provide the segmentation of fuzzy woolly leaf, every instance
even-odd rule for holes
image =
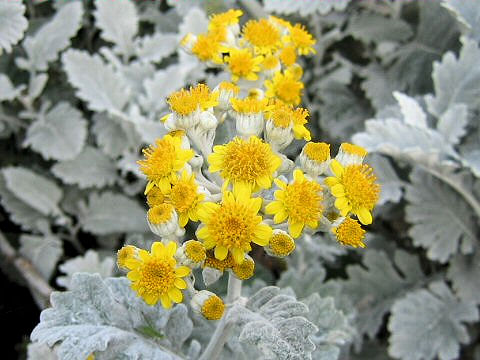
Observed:
[[[169,349],[178,338],[172,338],[167,329],[170,319],[177,318],[173,321],[182,323],[187,328],[191,326],[191,321],[183,304],[176,305],[172,310],[167,311],[159,304],[150,307],[130,289],[130,282],[125,278],[109,278],[104,280],[97,274],[78,273],[74,275],[71,285],[71,291],[53,293],[51,297],[52,307],[41,312],[40,321],[31,334],[32,341],[44,343],[50,346],[57,344],[57,353],[60,359],[67,360],[86,359],[90,354],[95,352],[95,358],[99,360],[128,359],[137,359],[180,360]],[[147,336],[147,327],[152,333],[164,335],[152,337]]]
[[[453,12],[457,19],[465,28],[465,32],[475,39],[476,41],[480,41],[480,3],[477,1],[449,0],[443,0],[443,6],[449,10]]]
[[[447,109],[441,116],[438,121],[437,126],[437,130],[442,133],[446,140],[452,144],[458,144],[460,140],[466,133],[466,128],[468,124],[468,109],[466,105],[462,104],[454,104]]]
[[[480,284],[480,254],[476,253],[475,255],[456,255],[450,262],[447,274],[447,276],[452,282],[452,287],[460,298],[464,301],[473,303],[477,305],[480,304],[480,298],[479,294]]]
[[[129,99],[130,92],[122,76],[104,63],[102,59],[97,55],[92,56],[83,51],[75,50],[70,49],[62,55],[62,59],[64,67],[70,82],[77,90],[77,96],[88,103],[90,109],[96,111],[121,111]]]
[[[59,276],[56,280],[57,284],[66,288],[71,289],[73,275],[79,272],[83,272],[92,274],[97,273],[104,279],[113,275],[115,263],[114,259],[111,257],[105,257],[102,261],[99,257],[98,253],[95,251],[90,249],[82,256],[78,256],[65,262],[59,266],[59,270],[66,275],[64,276]]]
[[[7,0],[0,0],[0,55],[1,53],[1,49],[5,49],[6,53],[12,51],[12,45],[14,45],[22,38],[24,33],[28,26],[28,22],[24,15],[25,11],[25,6],[21,3],[23,2]]]
[[[406,220],[414,225],[408,231],[415,245],[428,249],[427,256],[431,259],[444,263],[459,250],[463,253],[470,253],[473,249],[473,243],[476,237],[473,223],[471,217],[471,209],[449,186],[422,171],[416,170],[410,174],[411,185],[408,185],[405,196],[408,203],[406,207]]]
[[[478,309],[472,304],[463,303],[458,301],[444,282],[435,282],[430,285],[428,290],[424,289],[413,292],[395,303],[392,308],[392,313],[388,325],[391,334],[389,351],[390,355],[396,358],[412,360],[430,360],[437,357],[442,360],[449,360],[459,358],[459,344],[469,343],[469,335],[463,322],[472,322],[478,320]]]
[[[402,93],[398,92],[394,92],[393,95],[397,101],[400,107],[404,122],[409,125],[423,129],[427,128],[426,118],[426,114],[416,100]]]
[[[435,96],[426,96],[425,100],[431,113],[439,117],[452,105],[458,103],[462,103],[466,105],[471,109],[480,105],[480,88],[477,86],[480,81],[480,49],[476,41],[471,39],[463,38],[462,41],[463,45],[458,58],[451,52],[446,53],[443,57],[441,62],[434,62],[432,77],[434,82],[435,92]]]
[[[10,101],[17,97],[20,92],[20,89],[14,87],[9,78],[9,77],[4,74],[0,74],[0,101],[6,101],[4,100]]]
[[[114,184],[117,179],[115,162],[101,151],[88,145],[77,157],[71,160],[60,162],[56,164],[52,167],[53,174],[62,180],[65,184],[76,184],[81,188],[95,187],[100,188]]]
[[[97,143],[105,153],[113,157],[119,156],[123,154],[129,145],[129,139],[124,128],[120,122],[107,116],[104,114],[97,114],[93,118],[94,122],[92,130],[96,137]]]
[[[100,0],[96,0],[95,3],[96,10],[94,11],[94,15],[96,22],[96,26],[101,29],[101,36],[104,40],[112,42],[118,47],[118,51],[123,54],[130,55],[133,49],[133,39],[137,33],[138,29],[138,15],[134,3],[129,0],[120,0],[112,2]]]
[[[81,112],[74,108],[68,103],[64,102],[60,102],[43,117],[39,118],[28,127],[23,146],[29,146],[34,150],[40,153],[44,159],[66,160],[73,159],[81,152],[85,142],[87,134],[87,124],[83,117]]]
[[[56,266],[56,264],[63,252],[61,239],[53,235],[39,236],[23,234],[20,238],[20,253],[32,262],[35,267],[46,280],[50,278]]]
[[[380,198],[377,205],[382,205],[390,201],[391,202],[396,203],[400,201],[402,196],[403,190],[405,183],[400,179],[398,177],[388,158],[377,154],[373,154],[369,156],[367,163],[371,165],[374,170],[374,172],[378,179],[378,183],[381,185],[380,192]]]
[[[60,215],[60,210],[58,204],[63,195],[62,190],[53,182],[23,167],[8,167],[2,169],[7,189],[18,198],[39,212],[44,215]]]
[[[345,10],[350,0],[324,0],[320,1],[300,0],[265,0],[264,3],[265,9],[270,12],[274,12],[287,15],[298,13],[302,16],[306,16],[317,12],[323,15],[325,15],[332,11],[340,11]]]
[[[319,263],[309,266],[301,274],[296,267],[291,267],[286,271],[282,272],[280,279],[278,281],[277,285],[282,288],[288,287],[292,288],[297,296],[304,298],[316,292],[325,281],[326,271]]]
[[[146,212],[137,202],[123,195],[109,192],[105,192],[100,195],[94,194],[90,195],[88,206],[85,214],[81,217],[82,228],[97,235],[102,235],[114,233],[133,232],[144,232],[147,230],[146,217]]]
[[[351,17],[346,31],[355,38],[365,42],[399,41],[403,41],[414,35],[409,25],[400,19],[388,18],[379,14],[373,13],[361,13]]]
[[[374,338],[380,328],[385,314],[389,312],[393,302],[421,280],[424,276],[417,258],[402,251],[397,251],[394,256],[393,262],[389,259],[385,253],[377,250],[368,250],[364,253],[363,262],[363,266],[357,265],[351,265],[347,267],[348,280],[342,281],[344,292],[356,306],[358,311],[358,315],[356,321],[357,328],[360,334],[367,334],[370,338]]]
[[[164,58],[172,54],[177,49],[178,43],[178,34],[168,34],[156,33],[151,36],[146,36],[142,38],[137,42],[135,52],[140,61],[160,62]]]
[[[239,316],[237,320],[241,327],[241,332],[239,338],[240,342],[255,345],[264,355],[263,359],[311,359],[315,346],[310,337],[317,332],[318,328],[304,317],[308,312],[308,307],[291,296],[281,294],[279,288],[271,286],[262,289],[249,298],[245,308],[232,309],[231,316]]]
[[[54,350],[47,346],[47,345],[36,343],[30,343],[27,348],[27,360],[59,360]]]
[[[75,36],[81,26],[81,22],[83,15],[83,9],[82,2],[70,2],[61,8],[50,21],[43,26],[32,36],[27,36],[23,43],[23,46],[28,56],[27,64],[28,68],[39,70],[47,70],[47,63],[57,59],[59,53],[70,45],[70,39]]]

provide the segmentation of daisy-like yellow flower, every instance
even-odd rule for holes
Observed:
[[[264,84],[266,88],[266,96],[269,98],[277,98],[288,104],[297,105],[301,102],[301,93],[304,85],[299,79],[293,71],[288,70],[283,73],[279,72],[275,73],[273,79],[269,80],[265,80]]]
[[[283,64],[287,67],[288,67],[296,63],[297,58],[296,49],[293,45],[287,45],[280,50],[280,54],[279,57]]]
[[[232,49],[228,49],[229,55],[224,57],[224,62],[228,64],[228,68],[231,73],[232,81],[236,82],[242,78],[252,81],[258,80],[258,74],[257,74],[260,70],[260,65],[263,60],[263,56],[254,56],[251,50],[247,49]]]
[[[258,213],[262,204],[262,198],[251,198],[248,191],[238,190],[234,193],[227,191],[224,192],[221,204],[209,202],[204,204],[199,212],[199,218],[203,225],[197,231],[197,237],[203,241],[206,249],[214,249],[215,258],[222,260],[226,259],[229,254],[231,254],[236,264],[242,263],[245,258],[245,254],[251,251],[251,244],[252,242],[261,246],[267,245],[272,235],[272,229],[267,225],[262,222],[262,218]]]
[[[308,55],[311,53],[315,54],[316,50],[312,47],[315,45],[316,41],[310,33],[306,30],[304,25],[300,24],[294,24],[296,26],[290,27],[288,35],[284,36],[282,40],[287,43],[293,43],[299,55]]]
[[[323,174],[328,168],[330,160],[330,145],[326,143],[307,142],[304,147],[299,157],[299,161],[302,168],[305,172],[313,176],[317,176]]]
[[[269,245],[265,249],[269,255],[279,257],[285,257],[294,251],[295,247],[295,243],[292,237],[287,233],[282,230],[274,229],[272,239],[270,240]]]
[[[268,54],[272,53],[281,46],[281,38],[279,30],[270,22],[266,19],[261,19],[259,20],[249,20],[243,28],[243,38],[250,43],[253,47],[255,53],[260,54]]]
[[[196,87],[192,87],[188,90],[182,89],[173,93],[168,97],[167,102],[169,104],[172,111],[182,116],[187,116],[199,110],[202,111],[215,106],[218,105],[218,92],[211,92],[208,86],[204,84],[198,84]]]
[[[295,138],[298,139],[303,139],[309,141],[311,138],[310,132],[305,126],[308,122],[307,118],[309,114],[307,110],[303,108],[298,108],[294,109],[291,105],[287,104],[280,100],[277,100],[267,108],[266,113],[267,119],[272,121],[275,126],[284,129],[291,127]]]
[[[186,281],[182,278],[190,274],[190,268],[183,266],[178,266],[174,256],[177,247],[174,242],[169,242],[166,247],[160,242],[154,242],[151,248],[151,252],[141,249],[139,249],[137,258],[131,258],[126,261],[126,265],[130,270],[126,277],[132,282],[131,288],[150,305],[154,305],[160,300],[163,307],[168,309],[172,306],[172,302],[179,303],[183,301],[183,295],[181,291],[187,287]]]
[[[341,216],[345,216],[349,213],[354,213],[362,224],[367,225],[372,223],[372,216],[371,212],[379,199],[380,185],[375,182],[377,177],[373,174],[373,170],[369,165],[365,164],[350,165],[343,167],[340,162],[335,159],[331,161],[330,166],[334,176],[326,178],[325,182],[331,189],[332,194],[336,197],[335,206],[340,212]]]
[[[358,221],[350,218],[346,218],[341,224],[336,227],[332,228],[332,232],[335,234],[337,241],[343,245],[347,246],[358,247],[364,248],[366,246],[363,241],[364,240],[366,231],[362,228]]]
[[[172,182],[172,187],[164,194],[169,198],[165,201],[172,204],[179,216],[179,225],[184,228],[189,220],[198,221],[198,211],[201,205],[201,201],[205,198],[205,194],[198,192],[198,186],[195,180],[195,173],[189,174],[184,170],[180,178],[178,178]]]
[[[155,146],[151,145],[142,151],[146,159],[137,162],[140,166],[140,170],[146,175],[149,182],[145,190],[147,195],[154,185],[158,186],[163,193],[167,192],[170,188],[170,184],[177,179],[177,174],[194,155],[193,150],[186,150],[181,148],[182,140],[177,137],[173,137],[169,135],[165,135],[162,139],[157,139]]]
[[[191,306],[193,311],[204,316],[207,320],[219,320],[223,315],[225,309],[225,305],[220,297],[211,292],[207,290],[201,290],[194,295],[191,301]]]
[[[251,96],[244,99],[237,99],[235,98],[231,99],[232,107],[236,112],[246,114],[251,114],[262,113],[267,107],[268,99],[259,99],[255,97]]]
[[[147,203],[149,207],[154,207],[154,206],[162,204],[164,202],[165,198],[164,194],[161,191],[159,187],[155,186],[153,186],[150,190],[147,195]]]
[[[214,172],[220,171],[220,175],[227,180],[227,184],[231,182],[234,187],[245,188],[255,192],[261,188],[266,189],[270,188],[273,180],[273,175],[282,163],[281,158],[274,154],[270,145],[264,142],[257,137],[252,136],[247,140],[236,138],[224,145],[218,145],[213,147],[214,152],[207,158],[210,164],[209,171]]]
[[[246,280],[250,278],[254,275],[255,264],[253,260],[250,256],[247,255],[244,261],[240,264],[234,264],[231,269],[232,271],[239,280]]]
[[[222,13],[214,14],[210,17],[210,21],[208,26],[209,30],[221,27],[225,27],[233,25],[238,24],[240,18],[243,14],[242,10],[231,9]]]
[[[275,200],[266,206],[266,214],[274,214],[274,222],[279,223],[284,222],[288,217],[289,231],[293,238],[299,237],[305,226],[316,229],[323,210],[322,199],[323,201],[322,190],[322,186],[316,182],[309,180],[303,175],[302,171],[297,169],[293,174],[294,180],[292,184],[287,184],[279,179],[275,179],[275,183],[282,189],[275,191]]]
[[[223,62],[221,54],[221,46],[217,39],[219,36],[208,34],[202,34],[198,36],[196,41],[192,47],[191,52],[198,57],[199,60],[204,61],[211,61],[217,64],[222,64]]]
[[[121,249],[117,251],[117,266],[122,269],[128,268],[127,267],[127,260],[128,260],[137,256],[137,251],[138,249],[134,246],[130,245],[126,245],[121,248]]]

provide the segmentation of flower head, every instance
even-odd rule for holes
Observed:
[[[126,245],[121,248],[117,253],[117,265],[120,269],[124,269],[128,268],[127,266],[127,262],[128,260],[136,257],[137,255],[137,251],[138,249],[134,246],[130,245]]]
[[[235,194],[225,190],[221,204],[213,203],[205,203],[199,213],[199,217],[203,225],[197,232],[197,237],[203,240],[206,249],[214,249],[214,255],[219,260],[224,260],[231,253],[235,262],[239,264],[243,262],[245,257],[245,253],[251,252],[251,242],[255,243],[261,246],[267,245],[272,233],[272,229],[262,222],[262,217],[258,215],[262,202],[262,198],[251,198],[248,191],[237,190]]]
[[[211,292],[207,290],[201,290],[194,295],[191,301],[191,306],[193,311],[204,316],[207,320],[219,320],[223,315],[225,309],[225,305],[220,297]]]
[[[292,71],[287,70],[283,73],[277,72],[271,80],[266,80],[264,84],[267,90],[265,95],[269,98],[277,98],[288,104],[297,105],[301,102],[301,93],[304,85],[299,79],[297,75]]]
[[[332,195],[336,197],[335,206],[340,212],[341,216],[346,216],[350,212],[356,215],[361,223],[366,225],[371,224],[372,220],[371,212],[379,198],[380,187],[376,182],[376,177],[373,173],[373,169],[368,164],[343,166],[335,159],[331,161],[330,167],[334,175],[325,179],[325,183],[331,188]]]
[[[231,269],[231,270],[238,279],[242,280],[246,280],[250,278],[254,275],[255,264],[253,259],[250,256],[246,255],[245,260],[240,264],[234,264]]]
[[[360,146],[348,143],[342,143],[335,159],[343,166],[353,165],[357,165],[362,164],[365,157],[366,157],[367,153],[366,149]]]
[[[148,224],[152,232],[159,236],[167,236],[175,233],[178,228],[178,216],[174,208],[171,204],[167,203],[163,203],[152,207],[148,210],[147,215]]]
[[[231,9],[227,11],[222,13],[215,14],[210,17],[209,28],[209,30],[221,27],[225,27],[233,25],[238,24],[239,20],[239,19],[243,14],[242,10]]]
[[[155,186],[153,186],[149,191],[147,194],[147,203],[149,207],[151,207],[162,204],[164,202],[165,198],[164,194],[161,191],[159,187]]]
[[[167,101],[172,111],[179,116],[183,116],[184,117],[213,107],[218,104],[218,93],[215,92],[211,93],[209,87],[204,84],[198,84],[196,87],[192,87],[188,90],[182,89],[173,93],[168,97]]]
[[[263,60],[263,56],[254,56],[250,49],[237,49],[231,48],[233,49],[229,49],[229,55],[224,57],[224,61],[228,64],[229,71],[231,72],[232,80],[235,82],[242,78],[252,81],[259,79],[257,74],[260,70],[260,65]]]
[[[196,41],[191,48],[191,52],[198,57],[199,60],[204,61],[211,61],[216,64],[222,64],[223,62],[221,54],[221,46],[218,40],[218,37],[216,33],[203,35],[205,34],[198,35]]]
[[[343,222],[337,226],[332,228],[332,232],[335,234],[337,241],[343,245],[347,246],[349,245],[353,247],[360,247],[364,248],[366,246],[363,241],[364,240],[366,231],[362,228],[358,221],[348,217],[343,220]]]
[[[330,145],[325,143],[308,142],[304,147],[299,157],[299,161],[302,168],[305,172],[313,176],[317,176],[323,174],[328,168],[330,160]]]
[[[283,47],[280,52],[279,57],[282,63],[287,67],[288,67],[296,63],[297,58],[296,49],[293,45],[288,45],[284,47]]]
[[[262,54],[266,54],[271,53],[281,46],[280,38],[281,39],[279,30],[269,21],[266,19],[261,19],[259,20],[249,20],[243,28],[243,36],[246,41],[251,44],[254,48],[255,53]]]
[[[126,277],[132,281],[131,288],[150,305],[155,305],[159,300],[164,308],[171,308],[172,302],[179,303],[183,301],[183,295],[181,291],[187,287],[186,281],[182,278],[190,274],[190,268],[183,266],[178,266],[176,261],[173,256],[176,251],[176,244],[170,241],[166,246],[160,242],[154,242],[151,248],[151,252],[141,249],[138,250],[138,258],[130,258],[126,264],[130,271]]]
[[[255,136],[251,136],[249,140],[244,140],[240,138],[235,138],[225,145],[213,146],[214,153],[209,156],[208,160],[210,164],[209,171],[213,172],[220,171],[220,175],[235,186],[245,187],[255,191],[261,188],[267,189],[271,187],[274,172],[281,166],[281,160],[278,156],[274,154],[270,146]]]
[[[206,259],[206,251],[204,246],[201,242],[194,240],[189,240],[185,242],[179,247],[175,255],[175,256],[179,262],[192,268],[197,267]]]
[[[297,169],[293,172],[294,179],[293,183],[287,184],[279,179],[275,179],[275,183],[281,188],[275,192],[275,200],[266,206],[266,212],[269,214],[274,214],[274,222],[279,223],[285,221],[288,217],[289,229],[290,234],[295,238],[299,237],[305,226],[315,229],[318,227],[318,222],[322,214],[323,208],[322,202],[323,198],[321,185],[314,181],[309,180],[303,175],[302,171]]]
[[[288,233],[284,231],[276,228],[273,232],[273,236],[270,240],[269,244],[265,249],[268,254],[272,256],[279,257],[285,257],[292,253],[296,246],[293,238]]]
[[[147,195],[154,185],[158,186],[162,192],[166,192],[170,187],[171,182],[177,179],[177,174],[194,155],[193,150],[181,149],[182,140],[180,138],[167,135],[161,139],[157,139],[155,146],[150,146],[142,151],[146,159],[138,161],[141,170],[147,177],[149,181],[145,192]]]
[[[293,43],[296,48],[299,55],[308,55],[311,53],[315,54],[316,52],[313,46],[316,42],[312,35],[305,29],[304,25],[299,24],[295,24],[295,26],[289,28],[289,34],[284,37],[283,41],[288,43],[289,42]]]

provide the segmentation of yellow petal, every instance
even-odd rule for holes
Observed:
[[[180,266],[175,269],[175,273],[177,277],[184,277],[190,274],[191,270],[189,267],[185,266]]]
[[[181,289],[185,289],[187,288],[187,284],[184,280],[180,278],[176,278],[174,281],[174,285],[178,288]]]
[[[330,166],[331,169],[335,176],[339,178],[340,177],[343,175],[344,169],[342,165],[336,160],[335,159],[331,161]]]
[[[271,177],[268,174],[257,179],[257,181],[258,185],[262,188],[267,189],[271,187],[272,181]]]
[[[167,309],[171,308],[172,304],[172,302],[167,293],[160,295],[160,299],[162,306],[166,309]]]
[[[288,216],[288,214],[283,208],[282,210],[276,213],[274,217],[274,222],[277,224],[282,222],[286,220]]]
[[[301,170],[297,169],[293,171],[293,177],[295,181],[301,181],[305,179],[303,174]]]
[[[242,200],[246,200],[250,198],[251,194],[251,190],[252,186],[246,182],[239,181],[241,182],[236,182],[233,187],[233,192],[236,199]]]
[[[359,220],[362,224],[367,225],[371,224],[372,222],[373,221],[371,212],[365,208],[359,208],[361,209],[357,210],[355,214],[356,214]]]
[[[177,244],[173,241],[170,241],[166,247],[166,255],[169,257],[173,257],[173,256],[175,253],[177,248]]]
[[[233,248],[232,251],[232,255],[234,259],[235,263],[239,264],[243,263],[245,256],[245,255],[244,251],[238,248]]]
[[[227,248],[223,246],[217,245],[214,250],[215,258],[219,260],[223,260],[227,257],[228,253],[228,249]]]
[[[174,302],[177,303],[181,303],[183,299],[183,295],[181,291],[175,287],[173,287],[169,289],[168,294],[169,298]]]
[[[197,230],[196,234],[199,239],[205,239],[209,237],[208,227],[204,226]]]
[[[150,181],[149,181],[146,186],[144,193],[144,195],[147,195],[148,193],[154,186],[155,185],[154,182]]]
[[[284,209],[284,208],[283,204],[279,201],[273,201],[265,207],[265,210],[267,214],[274,214]]]
[[[144,298],[146,303],[149,305],[155,305],[158,301],[158,297],[154,294],[147,294]]]
[[[286,188],[287,184],[281,180],[279,179],[274,179],[275,184],[280,188],[284,190]]]
[[[345,189],[343,185],[341,184],[336,184],[331,187],[332,196],[333,195],[338,198],[339,197],[344,197],[345,195]]]
[[[340,197],[335,200],[335,207],[340,210],[347,209],[347,211],[349,211],[351,207],[350,206],[348,200],[344,197]]]
[[[165,248],[162,242],[154,242],[151,247],[151,251],[152,255],[156,257],[160,257],[165,254]]]
[[[335,177],[328,177],[324,179],[326,186],[332,187],[337,184],[339,184],[339,180]]]
[[[127,274],[127,278],[132,281],[136,281],[136,280],[140,279],[140,273],[137,271],[131,271]]]
[[[272,237],[272,230],[269,226],[261,224],[262,225],[258,225],[254,232],[255,236],[255,237],[252,241],[258,245],[262,246],[266,246],[269,242],[271,237]]]
[[[304,224],[302,223],[290,223],[289,225],[289,229],[290,233],[293,238],[298,238],[300,235],[304,227]]]

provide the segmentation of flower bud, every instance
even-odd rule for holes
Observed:
[[[190,303],[192,310],[197,313],[203,315],[206,319],[211,320],[218,320],[224,315],[225,305],[222,299],[213,293],[207,290],[203,290],[196,293],[193,297]]]
[[[287,256],[294,251],[295,247],[295,243],[293,238],[288,233],[284,231],[279,229],[275,229],[269,243],[265,248],[266,252],[271,256],[278,257],[282,258]]]
[[[206,257],[206,251],[204,246],[201,242],[194,240],[190,240],[185,242],[182,246],[178,248],[175,256],[181,264],[194,268],[199,267]]]

